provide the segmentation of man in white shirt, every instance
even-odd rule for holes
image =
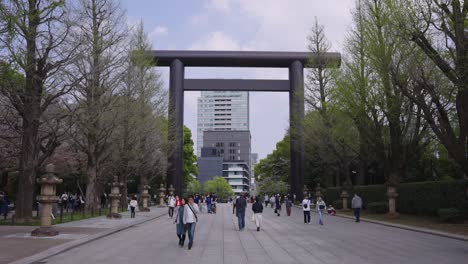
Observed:
[[[185,206],[184,209],[183,222],[186,227],[186,229],[188,233],[189,241],[188,247],[189,251],[192,248],[193,244],[195,229],[197,221],[198,223],[198,218],[197,214],[199,213],[198,205],[194,203],[194,199],[193,196],[189,196],[188,202]]]
[[[169,195],[168,201],[169,213],[169,217],[172,218],[174,213],[175,201],[176,201],[174,196],[172,194],[170,197]]]
[[[311,202],[307,195],[306,195],[303,200],[302,203],[304,218],[304,223],[307,224],[311,224],[310,221],[310,214]]]

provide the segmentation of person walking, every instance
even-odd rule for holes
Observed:
[[[180,206],[182,206],[182,198],[181,200],[177,194],[175,197],[175,208],[176,208]]]
[[[287,215],[288,216],[292,215],[291,214],[292,202],[289,197],[286,197],[285,202],[286,209]]]
[[[319,224],[321,225],[325,224],[323,222],[323,213],[326,209],[326,204],[322,199],[320,196],[317,198],[316,209],[319,216]]]
[[[212,212],[212,200],[211,195],[208,195],[206,199],[207,209],[208,213],[211,214]]]
[[[174,222],[175,225],[176,223],[176,233],[179,239],[179,246],[182,247],[184,246],[186,235],[186,229],[183,221],[184,213],[185,206],[186,202],[184,199],[180,199],[181,206],[178,206],[177,208],[176,215],[176,219]]]
[[[138,206],[138,202],[136,196],[133,196],[129,203],[131,212],[131,218],[135,218],[135,210]]]
[[[197,205],[197,204],[194,203],[194,198],[193,196],[189,196],[188,201],[188,203],[184,205],[183,223],[186,225],[186,229],[188,233],[189,242],[188,247],[190,251],[192,247],[193,246],[196,223],[198,222],[198,218],[197,214],[199,213],[199,209]]]
[[[174,196],[172,195],[171,194],[168,198],[168,206],[169,210],[168,208],[169,217],[172,218],[174,214],[174,209],[176,200]]]
[[[278,215],[276,216],[280,216],[281,208],[281,198],[279,194],[277,194],[275,198],[275,213]]]
[[[252,210],[254,214],[254,218],[257,229],[257,231],[260,231],[261,224],[262,222],[262,218],[263,206],[261,202],[259,197],[256,197],[255,201],[252,205]]]
[[[265,207],[267,207],[269,202],[269,198],[267,194],[266,195],[265,193],[264,198]]]
[[[270,202],[271,208],[274,208],[275,204],[275,199],[274,195],[271,195],[270,198]]]
[[[235,209],[238,220],[239,231],[243,231],[245,227],[245,211],[247,206],[247,202],[243,193],[236,199],[233,210]]]
[[[352,200],[352,207],[354,214],[355,218],[355,222],[360,222],[360,212],[362,205],[362,201],[361,197],[358,196],[356,192]]]
[[[302,203],[304,218],[304,223],[306,224],[310,224],[310,214],[311,202],[307,195],[306,195],[303,200]]]

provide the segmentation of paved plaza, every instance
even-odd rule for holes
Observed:
[[[468,258],[468,242],[364,222],[356,223],[349,219],[333,216],[326,216],[324,226],[317,225],[317,216],[313,214],[313,225],[305,225],[302,220],[302,213],[300,209],[294,209],[291,218],[284,215],[276,217],[270,207],[264,210],[264,226],[260,233],[256,231],[254,223],[250,221],[250,212],[246,216],[247,227],[244,232],[237,232],[237,220],[232,213],[232,208],[227,205],[220,205],[216,215],[203,214],[199,217],[193,250],[179,249],[173,220],[165,216],[143,223],[106,237],[83,245],[46,259],[41,262],[50,264],[79,263],[200,263],[208,264],[221,263],[363,263],[465,263]]]

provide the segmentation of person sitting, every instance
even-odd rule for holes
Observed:
[[[328,214],[329,214],[333,216],[337,215],[336,214],[336,211],[332,205],[329,205],[327,209]]]

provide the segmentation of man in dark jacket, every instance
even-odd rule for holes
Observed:
[[[261,202],[260,201],[259,197],[256,197],[255,202],[252,206],[252,210],[254,213],[254,217],[257,229],[257,231],[260,231],[261,224],[262,222],[262,218],[263,206]]]
[[[244,196],[244,194],[241,194],[239,198],[236,199],[234,206],[235,212],[236,210],[236,215],[238,219],[239,231],[243,231],[245,227],[245,211],[247,206],[247,202]]]

